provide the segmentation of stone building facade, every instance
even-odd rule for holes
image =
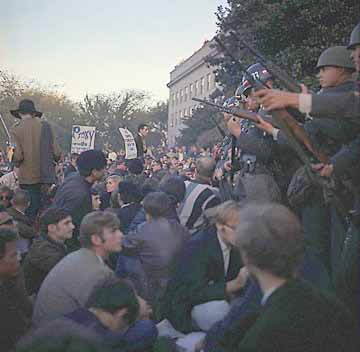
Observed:
[[[166,85],[169,89],[168,133],[168,145],[172,147],[176,144],[176,138],[181,134],[184,118],[192,115],[192,111],[199,104],[192,100],[193,97],[204,99],[208,97],[217,87],[215,80],[214,67],[210,67],[205,61],[205,58],[209,56],[217,56],[217,49],[211,47],[212,41],[206,41],[201,48],[188,58],[176,66],[170,73],[170,82]]]

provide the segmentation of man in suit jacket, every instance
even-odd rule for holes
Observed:
[[[37,325],[57,318],[84,306],[92,290],[98,285],[115,275],[112,270],[106,266],[105,261],[111,252],[120,252],[123,236],[119,228],[120,224],[115,214],[108,212],[99,212],[89,213],[83,220],[80,229],[80,239],[83,248],[75,252],[70,254],[63,259],[53,268],[45,279],[41,287],[37,297],[34,311],[33,322]]]
[[[239,222],[233,241],[239,249],[244,263],[247,267],[250,275],[258,281],[262,294],[262,311],[256,321],[245,333],[239,330],[239,335],[244,335],[237,347],[230,350],[243,352],[258,351],[276,352],[355,351],[359,350],[357,331],[356,325],[352,317],[343,304],[334,297],[317,289],[309,284],[295,277],[303,255],[304,247],[300,224],[295,215],[282,205],[268,203],[260,205],[250,205],[241,211]]]
[[[148,134],[149,133],[149,129],[148,125],[144,124],[140,124],[138,127],[138,132],[136,136],[135,137],[135,141],[137,149],[137,158],[141,159],[143,162],[144,156],[147,152],[147,146],[146,148],[145,138]]]
[[[224,317],[229,310],[228,299],[243,287],[245,280],[243,272],[240,272],[241,264],[239,253],[230,246],[228,239],[236,227],[238,220],[239,205],[231,200],[219,206],[214,213],[214,221],[216,225],[200,232],[196,235],[186,244],[174,273],[169,282],[160,311],[162,317],[167,318],[177,330],[188,332],[196,329],[207,330],[216,322]]]

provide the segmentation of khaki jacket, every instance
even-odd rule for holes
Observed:
[[[40,141],[42,126],[40,118],[34,116],[34,118],[22,120],[12,128],[12,133],[16,146],[13,159],[14,163],[19,167],[19,184],[36,184],[41,183],[40,162]],[[54,143],[53,147],[54,155],[54,161],[60,160],[61,152],[59,146],[58,146],[54,136]]]

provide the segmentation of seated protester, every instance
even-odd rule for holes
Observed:
[[[136,184],[140,187],[142,186],[146,179],[146,177],[144,173],[144,167],[143,163],[140,159],[136,158],[138,159],[130,159],[126,160],[126,165],[128,170],[128,174],[126,175],[125,180]]]
[[[219,205],[221,203],[217,188],[212,187],[212,181],[216,166],[216,163],[214,159],[207,157],[202,157],[197,160],[196,165],[196,175],[194,181],[185,181],[186,188],[186,192],[184,200],[180,206],[179,213],[180,223],[188,228],[191,234],[195,233],[197,228],[201,225],[201,216],[205,210]]]
[[[262,293],[257,281],[252,278],[247,280],[243,295],[232,302],[231,309],[224,319],[213,325],[211,329],[207,332],[206,337],[202,344],[204,352],[217,352],[232,351],[239,340],[239,331],[246,331],[253,323],[262,309],[261,301],[262,299]],[[301,265],[299,269],[298,277],[307,281],[321,290],[331,293],[335,291],[331,282],[331,278],[326,268],[320,259],[315,256],[312,252],[305,249],[305,254]]]
[[[2,185],[6,186],[12,191],[14,191],[19,188],[18,177],[19,168],[14,167],[13,171],[10,172],[0,177],[0,185]]]
[[[10,216],[5,208],[1,205],[0,206],[0,228],[4,228],[14,230],[16,233],[16,226],[14,221],[13,220],[12,216]]]
[[[154,192],[149,194],[143,199],[143,204],[146,214],[147,221],[137,227],[137,231],[129,233],[124,239],[122,254],[137,257],[140,261],[146,277],[145,297],[151,304],[155,304],[163,295],[169,278],[170,272],[178,255],[184,244],[190,236],[187,229],[174,220],[170,220],[165,217],[171,204],[168,196],[162,192]]]
[[[77,159],[79,158],[79,154],[77,153],[72,153],[71,155],[70,162],[65,166],[64,171],[64,178],[66,178],[71,175],[77,172]]]
[[[177,211],[179,204],[184,200],[186,190],[184,181],[181,177],[173,176],[168,175],[163,178],[159,185],[159,191],[163,192],[168,195],[171,204],[166,215],[167,219],[173,219],[179,222]],[[134,218],[130,226],[129,231],[136,231],[138,225],[139,225],[146,221],[146,217],[144,208],[142,206]]]
[[[106,180],[106,192],[109,194],[110,198],[110,207],[113,208],[118,208],[121,206],[120,205],[117,200],[117,192],[119,185],[120,182],[122,181],[123,177],[116,175],[110,175]]]
[[[13,198],[11,201],[12,207],[7,210],[9,214],[14,220],[19,237],[17,244],[18,253],[20,254],[22,259],[24,258],[29,249],[32,240],[36,235],[34,228],[32,219],[29,218],[25,213],[30,205],[30,198],[28,192],[24,190],[19,189],[14,192]]]
[[[297,278],[297,271],[303,255],[304,245],[300,224],[296,216],[283,206],[272,203],[260,205],[250,205],[240,212],[239,224],[232,240],[240,250],[241,256],[252,277],[256,278],[262,292],[262,302],[263,308],[260,315],[254,324],[246,331],[238,331],[238,335],[243,337],[236,347],[231,348],[231,351],[272,351],[276,352],[311,351],[323,351],[332,352],[359,351],[357,327],[350,313],[343,304],[330,294],[320,291],[311,285]]]
[[[82,245],[81,249],[68,255],[59,262],[50,272],[45,279],[40,289],[36,300],[33,319],[33,324],[38,325],[50,321],[84,306],[93,288],[104,280],[115,275],[113,272],[105,263],[110,253],[117,252],[121,250],[123,236],[119,228],[119,221],[115,215],[109,212],[98,212],[89,213],[83,220],[80,229],[80,240]]]
[[[83,352],[110,352],[109,349],[105,349],[101,337],[94,333],[95,332],[63,318],[63,320],[58,319],[31,332],[20,340],[16,347],[17,352],[68,352],[72,352],[76,351]]]
[[[71,250],[75,250],[80,247],[79,238],[78,240],[80,224],[85,215],[92,212],[91,188],[94,183],[102,180],[105,172],[106,163],[106,159],[103,153],[97,150],[90,150],[82,153],[77,160],[77,165],[79,173],[74,174],[65,179],[64,183],[58,188],[52,207],[54,208],[65,209],[71,215],[75,228],[73,238],[67,242]]]
[[[65,315],[65,319],[69,319],[73,322],[93,330],[97,334],[101,336],[104,345],[124,351],[139,352],[152,350],[154,344],[158,334],[156,326],[149,318],[151,310],[147,304],[143,299],[136,295],[135,290],[127,283],[118,279],[112,279],[95,288],[92,292],[84,308],[80,308],[69,314]]]
[[[27,332],[30,327],[32,310],[32,306],[27,296],[25,288],[23,276],[21,271],[16,248],[17,236],[16,232],[8,228],[0,228],[0,341],[1,351],[8,351],[13,350],[15,344],[20,337]]]
[[[34,347],[47,337],[51,341],[55,340],[64,345],[62,341],[69,339],[69,343],[74,338],[82,339],[87,342],[97,342],[102,345],[104,351],[117,351],[136,352],[151,351],[154,343],[157,337],[157,332],[156,325],[148,319],[150,311],[145,301],[138,297],[133,289],[126,283],[115,278],[104,282],[93,289],[89,298],[84,307],[45,324],[43,324],[23,338],[17,345],[19,351],[27,351],[27,348]],[[74,352],[88,351],[88,349],[76,349],[74,345]],[[51,351],[51,349],[44,349],[41,351]]]
[[[168,319],[177,330],[187,333],[196,330],[208,331],[212,325],[223,318],[230,310],[229,301],[245,286],[246,276],[246,269],[241,269],[242,264],[238,251],[232,248],[230,241],[238,224],[240,205],[233,201],[228,201],[213,209],[214,214],[212,220],[215,225],[197,233],[185,246],[167,288],[159,309],[160,317]]]
[[[0,205],[1,205],[5,208],[10,208],[11,206],[11,201],[13,196],[13,192],[9,187],[2,185],[0,185]]]
[[[129,230],[129,227],[135,216],[141,207],[142,194],[140,188],[135,184],[131,182],[127,181],[121,181],[118,186],[118,201],[120,205],[120,209],[112,209],[119,219],[121,225],[121,229],[124,234],[127,234]]]
[[[41,216],[40,223],[40,236],[33,243],[24,261],[23,266],[27,291],[29,295],[37,294],[42,283],[48,274],[57,263],[66,256],[68,250],[65,244],[65,240],[72,238],[74,227],[71,217],[66,211],[59,209],[49,209]]]

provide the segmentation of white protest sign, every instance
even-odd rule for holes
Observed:
[[[84,126],[74,125],[72,128],[72,138],[71,153],[77,153],[79,154],[85,151],[94,149],[95,143],[95,141],[96,127],[88,126]]]
[[[128,159],[133,159],[137,158],[137,149],[136,145],[135,140],[132,134],[128,129],[120,128],[119,129],[119,130],[124,140],[125,146],[125,150],[126,154],[125,158]]]

